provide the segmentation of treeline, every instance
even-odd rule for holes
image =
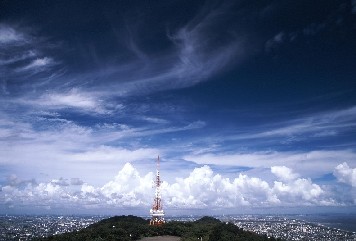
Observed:
[[[196,221],[192,222],[171,221],[161,226],[148,226],[149,221],[139,217],[128,215],[130,216],[117,216],[106,219],[91,225],[86,228],[79,231],[52,236],[45,238],[38,238],[33,240],[40,241],[66,241],[70,240],[75,241],[91,240],[96,241],[102,240],[111,241],[122,241],[137,240],[146,237],[168,235],[181,237],[182,241],[195,241],[199,240],[210,241],[262,241],[266,240],[271,241],[276,241],[281,239],[270,238],[253,233],[242,229],[231,223],[224,223],[217,219],[210,217],[204,217]]]

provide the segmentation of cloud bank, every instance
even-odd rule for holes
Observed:
[[[260,178],[252,177],[242,173],[236,173],[236,177],[231,179],[213,172],[211,168],[205,165],[194,169],[186,178],[177,178],[171,183],[164,181],[162,185],[162,193],[165,209],[187,209],[226,208],[237,209],[243,207],[267,207],[282,206],[286,207],[299,206],[332,206],[343,205],[343,203],[337,203],[334,198],[335,193],[330,193],[328,189],[315,183],[310,179],[302,177],[286,166],[274,166],[270,170],[277,178],[273,181],[266,181]],[[153,186],[154,174],[150,172],[142,176],[132,164],[126,163],[113,179],[101,186],[93,186],[77,178],[69,180],[61,178],[39,183],[34,180],[20,180],[15,176],[9,177],[7,184],[1,187],[0,198],[2,208],[9,209],[19,206],[44,206],[48,207],[67,206],[67,208],[78,206],[85,207],[89,210],[99,208],[148,208],[152,202],[154,193]],[[336,176],[342,180],[348,182],[355,170],[350,170],[345,162],[336,167]]]

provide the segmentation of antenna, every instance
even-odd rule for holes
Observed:
[[[164,214],[165,214],[162,207],[162,203],[160,189],[161,183],[159,170],[160,166],[160,158],[158,154],[158,156],[156,166],[156,176],[154,184],[155,184],[155,194],[154,201],[152,207],[151,211],[150,209],[151,218],[150,225],[152,225],[156,226],[161,225],[166,222],[165,221],[164,218]]]

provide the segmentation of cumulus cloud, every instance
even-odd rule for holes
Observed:
[[[288,178],[284,181],[276,181],[272,184],[258,178],[239,173],[236,178],[230,179],[214,173],[210,167],[206,165],[195,169],[185,178],[177,177],[173,183],[162,182],[162,192],[165,208],[178,208],[182,209],[189,208],[237,208],[241,206],[254,206],[327,205],[335,204],[323,189],[309,179],[299,178],[294,173],[294,178]],[[22,204],[31,205],[37,203],[44,205],[77,205],[82,206],[95,204],[105,208],[113,207],[117,208],[136,207],[148,208],[152,202],[154,194],[153,181],[154,176],[152,172],[142,176],[132,164],[126,163],[113,179],[100,187],[86,183],[82,183],[79,190],[74,184],[63,178],[42,183],[28,182],[18,185],[14,183],[1,186],[0,198],[6,205],[15,205]],[[285,167],[274,167],[273,172],[279,175],[282,170],[293,173]]]
[[[100,190],[103,196],[107,198],[107,203],[122,206],[137,206],[142,205],[144,206],[150,203],[150,199],[152,195],[150,195],[152,188],[152,183],[153,177],[152,173],[148,173],[148,174],[142,178],[138,172],[131,164],[126,163],[120,172],[116,175],[114,180],[107,183],[103,186]]]
[[[293,170],[287,167],[283,166],[271,166],[271,171],[280,181],[274,181],[273,192],[279,197],[285,200],[285,202],[290,202],[294,203],[299,201],[296,200],[303,200],[310,203],[317,204],[330,205],[335,203],[332,199],[327,200],[325,199],[320,199],[323,195],[325,191],[318,185],[314,183],[309,179],[303,178],[299,178],[298,174],[293,172]]]
[[[202,167],[194,169],[187,178],[177,178],[175,183],[163,185],[165,186],[166,201],[169,206],[190,208],[191,207],[199,208],[212,207],[229,207],[231,208],[243,205],[270,205],[276,203],[276,198],[271,191],[268,183],[258,178],[251,178],[246,175],[241,174],[236,178],[232,180],[223,177],[219,174],[214,174],[211,168],[206,165]]]
[[[342,182],[351,185],[352,187],[356,187],[356,168],[352,168],[345,162],[335,167],[335,169],[333,173],[336,178],[337,178],[339,182]]]
[[[291,169],[284,166],[274,166],[272,167],[271,168],[271,172],[275,175],[280,179],[283,181],[287,181],[294,180],[297,178],[298,178],[298,174],[294,173],[293,172]]]
[[[65,186],[69,186],[69,181],[67,179],[63,178],[59,178],[59,179],[52,180],[51,183],[54,185]]]
[[[210,207],[236,207],[242,205],[263,206],[284,205],[282,206],[295,205],[304,205],[308,204],[325,205],[329,205],[333,203],[332,199],[325,197],[324,192],[321,187],[316,184],[312,183],[310,179],[297,178],[298,174],[293,174],[293,178],[287,178],[283,175],[286,182],[275,181],[273,186],[259,178],[249,176],[241,173],[234,179],[225,178],[218,174],[214,174],[210,167],[204,165],[203,167],[194,169],[192,173],[186,179],[178,178],[174,184],[170,185],[167,184],[168,204],[179,207],[181,206]],[[274,171],[276,173],[281,170],[287,170],[283,166],[281,169],[275,166]],[[292,169],[287,172],[293,173]]]
[[[73,185],[81,185],[85,183],[79,178],[71,178],[70,180],[70,184]]]

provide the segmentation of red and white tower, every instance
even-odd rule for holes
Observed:
[[[152,208],[150,211],[151,218],[150,223],[150,225],[162,225],[164,222],[165,224],[164,216],[164,212],[162,207],[162,203],[160,190],[161,184],[159,169],[160,159],[158,155],[157,161],[157,165],[156,178],[154,182],[155,188],[155,196]]]

